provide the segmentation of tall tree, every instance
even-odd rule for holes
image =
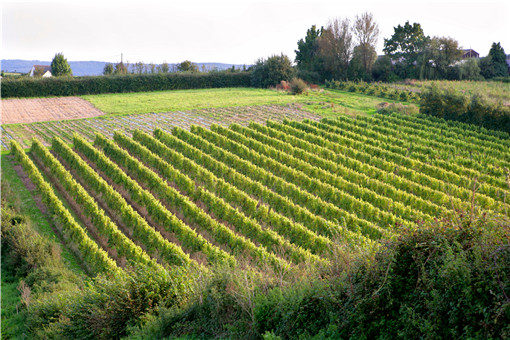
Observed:
[[[304,71],[315,71],[317,67],[318,61],[318,39],[320,36],[323,29],[317,29],[316,25],[313,25],[307,32],[305,39],[300,39],[297,44],[299,49],[295,50],[296,56],[295,61],[299,70]]]
[[[402,65],[403,69],[401,76],[416,76],[413,71],[420,55],[424,50],[430,37],[425,36],[422,28],[419,23],[414,23],[411,25],[408,20],[403,26],[399,25],[394,28],[394,33],[390,39],[384,39],[384,53],[391,57],[392,60]]]
[[[57,77],[60,76],[72,76],[72,71],[70,66],[63,54],[64,53],[57,53],[54,57],[51,63],[51,71],[52,75]]]
[[[318,41],[319,47],[319,54],[323,62],[323,68],[326,74],[326,78],[346,79],[350,59],[351,59],[353,48],[353,38],[350,24],[348,19],[335,19],[324,29]]]
[[[506,55],[504,50],[499,42],[497,43],[494,42],[492,45],[488,55],[493,65],[494,69],[494,76],[497,77],[508,76],[509,72],[507,63],[506,62]]]
[[[377,59],[377,55],[375,47],[371,46],[361,45],[356,45],[353,50],[352,58],[349,64],[349,70],[348,77],[354,79],[368,81],[372,80],[372,69],[374,64]],[[366,61],[371,60],[367,71],[367,66]]]
[[[199,70],[198,66],[194,63],[188,60],[186,60],[177,65],[177,70],[181,72],[198,72]]]
[[[285,55],[281,54],[282,55],[274,55],[266,59],[259,59],[252,68],[251,80],[253,86],[266,88],[264,87],[274,86],[280,83],[282,80],[287,81],[291,80],[294,75],[295,71],[292,66],[291,60]]]
[[[138,74],[142,74],[144,70],[144,64],[141,62],[136,62],[134,65],[134,72]]]
[[[481,70],[479,66],[479,62],[478,59],[474,58],[470,58],[462,62],[459,66],[458,64],[459,74],[459,79],[462,80],[478,80],[483,79],[480,72]]]
[[[375,21],[371,13],[366,12],[356,17],[353,28],[354,34],[357,39],[357,46],[356,53],[366,74],[370,74],[373,65],[377,57],[375,50],[379,34],[379,30],[378,25]]]
[[[163,63],[159,66],[159,72],[164,73],[168,73],[170,69],[168,63],[165,62]]]
[[[104,67],[103,72],[104,75],[112,75],[114,72],[114,68],[112,64],[110,63],[106,63]]]
[[[423,53],[419,59],[419,63],[421,68],[421,76],[426,78],[435,79],[440,79],[447,78],[455,63],[460,60],[462,53],[456,40],[448,37],[434,37],[429,40]]]
[[[115,69],[114,74],[120,75],[124,75],[128,73],[128,71],[124,63],[121,61],[115,65]]]

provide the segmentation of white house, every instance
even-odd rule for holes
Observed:
[[[30,77],[34,77],[34,76],[38,77],[42,77],[44,78],[48,77],[52,77],[51,70],[51,66],[47,65],[33,65],[33,66],[29,74]]]

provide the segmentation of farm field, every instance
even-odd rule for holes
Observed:
[[[8,150],[10,140],[17,140],[25,149],[31,146],[31,138],[36,137],[45,145],[50,145],[52,138],[57,136],[70,143],[74,132],[80,134],[89,141],[93,140],[95,132],[99,132],[108,137],[112,137],[114,131],[130,132],[137,129],[150,133],[156,128],[168,131],[177,126],[187,129],[193,124],[207,127],[213,124],[227,125],[233,123],[246,124],[251,121],[263,122],[269,119],[273,120],[292,119],[297,120],[306,118],[313,119],[319,119],[318,115],[301,109],[295,105],[280,106],[276,105],[266,105],[262,106],[255,106],[215,108],[185,111],[111,116],[89,119],[68,120],[45,122],[39,122],[28,124],[9,124],[1,126],[2,132],[1,145],[4,150]]]
[[[272,90],[254,89],[226,89],[191,90],[142,93],[101,95],[84,97],[105,112],[103,116],[91,118],[58,120],[13,124],[2,124],[0,146],[2,150],[8,150],[11,138],[17,141],[27,149],[30,145],[32,136],[37,138],[47,146],[53,137],[57,136],[69,142],[74,132],[80,133],[90,141],[95,130],[110,137],[115,129],[128,132],[135,128],[151,133],[156,126],[166,131],[176,125],[187,129],[191,123],[206,126],[213,124],[241,123],[251,121],[263,122],[269,119],[296,119],[326,117],[334,117],[340,114],[374,114],[378,105],[382,99],[354,93],[332,90],[311,91],[307,96],[293,96]],[[114,114],[116,111],[107,111],[110,106],[114,107],[119,100],[124,102],[122,112],[131,112],[131,114]],[[236,99],[243,106],[232,106]],[[35,102],[40,99],[22,99]],[[99,110],[92,108],[94,112]]]
[[[265,89],[245,88],[220,88],[218,89],[201,89],[124,93],[120,93],[80,96],[84,99],[92,103],[95,107],[108,114],[131,114],[157,112],[165,112],[179,110],[189,110],[213,107],[244,106],[274,104],[283,104],[290,103],[302,100],[300,96],[294,96],[287,93]]]
[[[400,115],[344,116],[337,118],[271,121],[266,124],[190,125],[186,129],[175,126],[147,133],[141,129],[114,133],[109,139],[100,133],[87,139],[77,135],[70,137],[71,146],[60,138],[54,138],[49,149],[36,139],[27,153],[19,143],[12,141],[12,161],[21,166],[52,215],[68,244],[89,275],[121,271],[130,264],[145,264],[158,272],[171,268],[207,268],[214,265],[245,266],[266,272],[289,272],[301,266],[326,266],[339,245],[355,248],[377,247],[378,240],[398,235],[403,228],[416,228],[456,209],[470,209],[473,203],[483,211],[509,216],[507,170],[510,165],[510,138],[471,127],[429,118]]]
[[[59,97],[57,98],[34,98],[12,99],[2,99],[2,115],[1,120],[2,124],[25,123],[71,119],[83,118],[100,116],[105,113],[93,107],[89,102],[77,97]]]
[[[128,93],[80,96],[104,112],[111,115],[125,114],[150,113],[223,107],[267,105],[280,105],[298,103],[305,105],[312,110],[320,110],[321,114],[344,112],[348,110],[352,112],[375,112],[376,105],[381,101],[379,98],[336,90],[313,90],[304,96],[291,95],[285,92],[268,89],[240,88],[227,88],[223,89],[206,89]],[[343,111],[337,110],[343,107]]]

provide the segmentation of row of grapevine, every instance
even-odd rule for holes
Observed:
[[[302,148],[305,147],[305,142],[312,144],[313,152],[320,152],[322,157],[344,164],[370,176],[392,184],[400,189],[418,196],[425,200],[431,201],[438,205],[453,204],[455,208],[468,207],[467,203],[454,196],[449,196],[439,189],[434,187],[428,187],[431,182],[421,174],[413,170],[400,167],[392,163],[381,158],[373,157],[368,153],[333,142],[313,133],[304,130],[287,124],[267,122],[267,127],[277,132],[280,136],[285,135],[287,141]],[[419,181],[426,179],[426,181],[421,182]]]
[[[335,175],[339,178],[344,179],[345,187],[356,185],[361,187],[368,188],[367,193],[371,191],[378,193],[384,200],[385,205],[378,207],[392,211],[392,205],[404,206],[408,209],[413,209],[429,215],[438,215],[447,212],[445,208],[396,188],[386,182],[368,176],[350,167],[343,166],[341,162],[335,162],[322,157],[316,151],[317,147],[306,141],[301,142],[304,148],[297,147],[286,141],[286,136],[291,141],[293,137],[279,132],[264,125],[252,123],[247,127],[242,127],[238,125],[231,126],[232,129],[258,140],[266,145],[271,145],[290,154],[298,159],[305,161],[316,168],[319,171],[327,171]]]
[[[450,145],[459,148],[466,148],[479,153],[488,155],[496,159],[500,159],[501,155],[501,152],[508,152],[505,146],[499,143],[486,141],[456,133],[447,128],[436,126],[428,121],[422,119],[418,120],[410,119],[403,115],[380,115],[378,114],[373,117],[379,119],[383,118],[389,122],[396,124],[405,125],[412,133],[423,132],[425,127],[427,129],[426,133],[430,135],[432,141],[446,145]]]
[[[360,150],[367,155],[370,159],[374,158],[391,162],[391,171],[396,171],[400,174],[414,177],[418,183],[421,183],[433,188],[468,201],[472,198],[472,190],[473,183],[468,184],[468,189],[451,183],[449,179],[458,179],[459,175],[450,174],[450,176],[440,169],[431,169],[435,176],[431,176],[418,170],[424,170],[413,162],[401,155],[394,154],[383,149],[362,143],[357,140],[350,137],[346,137],[336,133],[327,125],[322,123],[304,122],[284,122],[291,126],[328,140],[338,145],[345,145],[356,151]],[[475,203],[485,209],[499,209],[501,205],[492,198],[476,192],[475,197]],[[376,160],[373,164],[380,165],[381,163]]]
[[[334,138],[337,136],[350,138],[357,145],[363,145],[374,155],[385,158],[405,167],[411,168],[429,176],[446,181],[461,188],[469,190],[473,185],[473,180],[462,176],[456,173],[432,164],[422,162],[412,158],[407,155],[407,150],[378,139],[369,138],[354,132],[346,131],[347,126],[342,126],[341,122],[326,119],[319,123],[311,122],[306,122],[318,128]],[[487,199],[491,202],[499,197],[500,190],[486,183],[480,183],[480,193],[481,199]]]
[[[446,160],[436,157],[426,158],[425,161],[414,153],[410,152],[407,146],[403,147],[397,145],[399,139],[392,136],[379,133],[370,128],[358,127],[353,119],[344,124],[340,119],[334,120],[323,119],[323,122],[336,128],[345,129],[356,132],[358,136],[366,136],[371,133],[373,136],[368,138],[371,145],[375,145],[388,151],[402,156],[408,159],[421,169],[426,168],[426,173],[433,174],[455,174],[458,176],[456,181],[457,185],[467,188],[474,178],[478,179],[476,180],[481,186],[479,190],[489,196],[499,201],[508,185],[504,177],[502,176],[492,176],[474,169],[465,167],[452,160]],[[491,164],[495,164],[494,160],[485,160]],[[418,138],[409,137],[414,141],[419,142]],[[500,175],[503,169],[499,166]]]
[[[41,196],[44,203],[52,214],[57,226],[61,231],[64,238],[70,245],[70,248],[76,252],[78,257],[82,259],[89,273],[93,275],[101,273],[120,273],[121,270],[105,251],[98,246],[88,235],[83,228],[79,225],[54,192],[52,187],[45,180],[35,165],[22,148],[17,141],[11,140],[11,152],[16,160],[20,163],[27,175],[37,188]]]
[[[294,244],[307,249],[316,254],[322,254],[330,251],[334,246],[330,239],[318,235],[305,227],[274,211],[267,204],[261,204],[247,193],[243,191],[221,178],[219,178],[210,171],[199,165],[192,160],[184,157],[181,153],[169,148],[159,141],[147,134],[136,130],[133,134],[133,139],[145,146],[153,152],[161,156],[166,162],[171,164],[182,172],[186,172],[190,176],[194,178],[195,182],[213,192],[234,207],[241,209],[246,216],[249,216],[263,225],[271,228]],[[124,148],[128,148],[129,144],[123,143]]]
[[[192,131],[215,144],[236,154],[242,158],[258,166],[263,167],[287,181],[294,184],[313,195],[320,197],[325,201],[333,204],[345,211],[355,211],[357,215],[384,228],[390,228],[398,224],[402,225],[407,223],[414,224],[410,220],[406,221],[396,216],[392,213],[376,208],[371,204],[349,194],[324,181],[323,173],[313,175],[314,168],[309,165],[283,153],[281,153],[268,146],[263,145],[255,141],[250,141],[246,137],[219,126],[213,125],[210,130],[192,127]],[[273,151],[268,157],[259,151],[264,150]],[[219,134],[218,131],[226,133],[230,131],[230,136],[226,137]],[[240,141],[244,141],[243,145]]]
[[[418,114],[415,121],[417,122],[422,121],[427,124],[430,124],[443,129],[446,129],[461,136],[465,135],[473,137],[481,141],[489,141],[498,144],[506,145],[510,147],[510,134],[499,130],[488,129],[484,127],[463,122],[450,120],[434,116],[430,116],[425,114]],[[395,115],[399,117],[404,115]]]
[[[447,121],[442,118],[421,114],[415,116],[411,116],[399,114],[393,114],[388,117],[397,118],[406,124],[412,123],[411,124],[419,129],[421,124],[431,128],[431,127],[436,128],[436,131],[441,131],[446,136],[454,139],[467,140],[474,148],[478,145],[482,145],[488,148],[493,148],[497,150],[505,151],[505,148],[510,147],[510,135],[506,132],[488,129],[475,125],[457,121]]]
[[[428,220],[430,216],[411,209],[399,202],[395,202],[388,198],[380,195],[367,188],[351,182],[308,163],[297,157],[291,156],[287,147],[281,152],[267,143],[261,143],[250,136],[235,132],[236,126],[232,125],[230,130],[217,126],[212,126],[211,130],[243,145],[265,157],[264,161],[268,161],[272,164],[271,168],[280,174],[289,169],[295,169],[298,176],[293,176],[301,183],[307,183],[306,187],[308,191],[322,197],[330,197],[330,201],[343,207],[347,203],[350,209],[359,212],[361,216],[368,220],[372,220],[382,225],[407,224],[411,225],[418,220]],[[288,179],[292,178],[288,172]],[[277,168],[273,164],[278,164]],[[305,181],[301,182],[304,177]]]
[[[128,169],[129,173],[139,181],[145,184],[156,196],[165,201],[172,207],[183,215],[188,222],[199,226],[215,239],[215,241],[229,249],[231,254],[242,254],[250,256],[261,266],[269,264],[279,270],[286,268],[290,265],[287,262],[268,252],[265,248],[257,246],[250,240],[236,233],[226,226],[218,222],[183,195],[174,188],[170,186],[153,171],[131,156],[124,150],[111,141],[100,135],[97,135],[95,144],[101,147],[109,158],[123,168]],[[216,204],[220,204],[218,199],[215,197]]]
[[[341,209],[330,203],[323,200],[319,197],[313,195],[292,183],[288,182],[263,168],[241,158],[237,155],[204,139],[195,133],[189,132],[179,128],[174,128],[173,133],[175,136],[183,140],[209,154],[229,167],[234,168],[255,180],[261,183],[282,195],[290,198],[298,204],[305,207],[313,213],[320,215],[327,220],[332,220],[336,224],[341,223],[345,226],[359,230],[370,238],[377,239],[385,235],[392,234],[389,231],[346,211]],[[195,132],[200,130],[201,128],[194,126],[193,128]]]
[[[156,270],[164,270],[154,261],[138,246],[133,243],[129,238],[124,235],[80,184],[74,178],[40,141],[34,139],[32,143],[31,152],[38,161],[46,168],[53,178],[74,201],[80,208],[83,214],[90,219],[91,222],[97,230],[98,236],[106,238],[107,248],[114,250],[118,259],[125,258],[130,264],[139,263],[147,265]],[[54,144],[64,144],[60,139],[54,138]]]
[[[368,117],[360,116],[355,119],[348,119],[349,123],[352,123],[359,127],[366,129],[365,133],[376,137],[375,132],[383,134],[385,138],[408,150],[409,154],[423,162],[433,161],[440,167],[446,166],[446,169],[454,171],[459,165],[467,169],[459,169],[462,171],[468,171],[472,169],[484,174],[488,174],[492,176],[501,176],[503,173],[501,167],[496,165],[500,160],[486,154],[474,152],[468,147],[459,148],[449,144],[440,143],[433,140],[434,133],[425,130],[417,131],[413,131],[405,125],[390,122],[387,120],[372,116]]]
[[[59,139],[55,139],[52,145],[53,149],[66,163],[69,168],[73,169],[84,185],[87,189],[92,190],[104,201],[122,222],[129,235],[154,258],[159,257],[169,265],[196,265],[181,248],[165,239],[160,233],[152,228],[148,224],[125,200],[120,194],[116,191],[102,178],[78,155],[66,144]],[[82,140],[81,137],[76,136],[75,140]]]
[[[267,226],[271,228],[294,244],[307,249],[316,254],[322,254],[330,251],[334,245],[329,238],[318,235],[301,224],[294,222],[285,216],[270,209],[268,205],[258,203],[261,202],[253,198],[247,193],[243,191],[221,178],[219,178],[210,171],[190,159],[185,157],[180,153],[168,147],[156,139],[145,133],[136,130],[133,134],[133,138],[164,159],[182,172],[186,172],[190,176],[198,183],[222,198],[232,206],[242,210],[244,214],[256,220],[263,226]]]
[[[182,247],[190,252],[202,252],[206,257],[210,263],[223,263],[231,265],[235,265],[235,259],[224,251],[213,245],[202,236],[168,211],[153,195],[145,190],[135,181],[128,176],[102,152],[83,139],[75,136],[74,140],[74,147],[81,153],[103,173],[108,178],[114,183],[125,191],[131,201],[135,202],[146,209],[154,221],[165,228],[167,232],[172,233],[180,243]],[[100,136],[98,140],[105,138]]]
[[[460,147],[449,143],[437,142],[433,140],[438,137],[439,132],[422,131],[414,131],[406,126],[392,123],[385,119],[381,121],[374,117],[367,118],[363,117],[355,118],[357,119],[340,117],[335,120],[327,119],[322,121],[328,124],[344,129],[348,127],[352,131],[371,138],[390,150],[418,160],[455,173],[461,176],[474,178],[475,177],[482,181],[500,188],[506,188],[505,181],[500,177],[502,174],[502,167],[506,166],[505,162],[500,160],[481,151],[475,151],[467,145]],[[442,154],[446,153],[447,159],[443,159],[443,157],[437,157],[438,151],[436,150],[441,150]],[[491,165],[489,168],[483,166],[480,161],[486,162]],[[423,145],[433,145],[425,149],[425,151]],[[448,159],[449,155],[454,155],[454,159]],[[466,166],[460,163],[468,163],[472,166]],[[464,157],[458,157],[461,153],[465,153]],[[395,137],[397,131],[400,138]],[[492,170],[488,175],[487,170]],[[391,149],[387,146],[390,145]]]
[[[312,262],[320,261],[320,258],[288,241],[271,229],[265,229],[260,226],[257,221],[246,216],[241,212],[225,202],[228,198],[224,196],[217,196],[195,182],[189,177],[177,169],[147,148],[134,140],[120,133],[114,133],[114,139],[118,145],[122,147],[139,160],[143,160],[144,164],[158,172],[162,178],[170,183],[174,183],[181,192],[193,200],[204,204],[209,212],[214,214],[217,219],[228,222],[240,233],[250,239],[258,242],[268,250],[274,253],[281,251],[291,258],[293,262],[298,263],[307,261]]]
[[[352,232],[311,212],[307,209],[295,204],[289,199],[271,190],[266,186],[259,182],[230,167],[208,154],[203,152],[194,146],[175,136],[156,129],[154,135],[167,149],[152,149],[157,152],[172,151],[176,152],[166,152],[165,156],[174,164],[182,164],[187,172],[195,169],[185,160],[191,160],[204,169],[209,171],[216,176],[223,179],[233,187],[247,194],[258,198],[258,203],[251,202],[242,206],[245,211],[249,211],[273,226],[277,225],[271,215],[275,211],[305,226],[312,231],[330,238],[340,238],[349,244],[353,243],[363,245],[373,244],[370,240],[357,233]],[[314,241],[311,237],[307,240],[306,231],[295,232],[302,245],[307,241]],[[141,138],[141,134],[135,133],[134,138],[153,148],[152,144]],[[315,246],[309,242],[306,247],[311,248],[318,247],[322,249],[322,245]],[[174,134],[187,133],[186,131],[175,130]],[[318,238],[320,244],[324,243],[323,238]],[[264,216],[267,210],[269,222]],[[180,158],[178,154],[182,154],[186,158]],[[206,177],[201,176],[202,181],[206,181]],[[266,203],[270,208],[264,208]],[[263,211],[262,215],[256,211]],[[198,168],[195,176],[198,176]],[[208,145],[207,141],[202,142]],[[301,239],[301,235],[306,236]]]
[[[426,163],[408,156],[407,149],[396,146],[389,142],[384,140],[383,136],[377,136],[380,138],[369,138],[362,135],[365,129],[355,132],[350,132],[356,128],[343,123],[339,120],[324,119],[321,123],[316,124],[311,122],[311,124],[329,133],[336,135],[346,136],[352,139],[356,138],[356,142],[365,145],[370,148],[371,152],[376,155],[381,157],[385,157],[401,165],[418,170],[423,173],[435,178],[445,180],[464,189],[471,189],[473,185],[473,180],[455,172],[447,170],[443,167],[434,164],[436,161]],[[488,183],[480,182],[479,187],[480,195],[487,196],[485,198],[500,199],[501,190]]]

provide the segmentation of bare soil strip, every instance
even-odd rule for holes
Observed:
[[[93,106],[90,102],[78,97],[56,97],[54,98],[34,98],[12,99],[5,99],[1,100],[1,124],[24,123],[58,120],[63,120],[96,117],[105,114]]]

